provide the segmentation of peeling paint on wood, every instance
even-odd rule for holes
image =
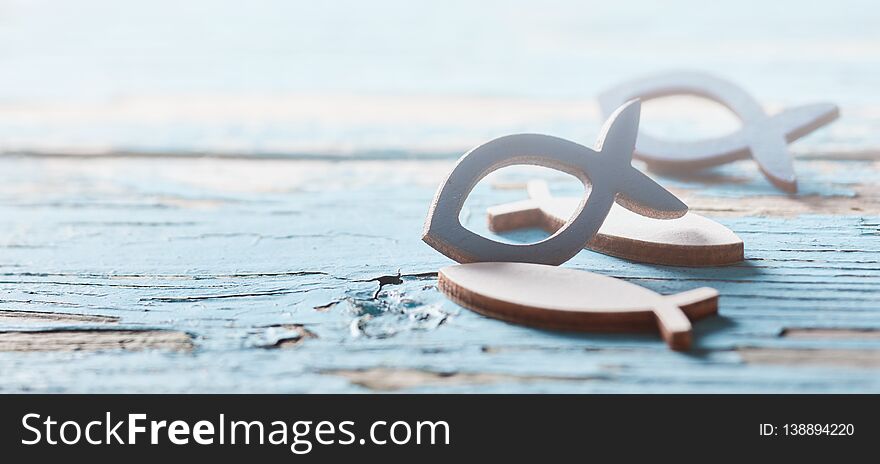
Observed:
[[[33,323],[102,323],[106,324],[118,322],[119,317],[67,313],[47,312],[12,310],[0,310],[0,324]]]
[[[806,365],[821,365],[833,367],[850,367],[875,369],[880,368],[880,350],[847,350],[825,349],[789,349],[767,348],[745,348],[736,350],[746,363],[793,366]]]
[[[810,328],[787,328],[782,331],[782,336],[792,338],[819,339],[856,340],[880,340],[880,330],[868,329],[832,329]]]
[[[279,330],[287,333],[274,336],[274,341],[261,346],[267,349],[292,348],[298,346],[308,339],[319,338],[316,334],[299,324],[278,324],[268,327],[268,330],[273,331]]]
[[[790,197],[757,196],[745,198],[738,201],[727,198],[709,197],[702,196],[698,191],[686,191],[679,189],[676,193],[686,200],[691,209],[698,212],[720,216],[742,217],[747,216],[765,216],[793,218],[804,214],[821,215],[854,214],[861,215],[880,216],[880,185],[854,185],[852,195],[826,196],[815,194],[806,196]]]
[[[0,332],[0,351],[27,352],[58,351],[106,351],[123,350],[132,351],[154,349],[176,351],[192,351],[193,345],[189,335],[182,332],[159,330],[42,330],[40,331]]]
[[[383,391],[395,391],[409,388],[429,386],[433,387],[479,385],[502,383],[528,383],[552,381],[557,382],[582,382],[596,380],[589,377],[564,377],[542,376],[510,375],[493,373],[437,372],[413,369],[399,369],[376,368],[365,370],[347,370],[327,371],[326,374],[344,377],[352,383],[372,390]]]

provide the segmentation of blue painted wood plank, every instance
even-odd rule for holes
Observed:
[[[419,240],[427,205],[448,162],[423,162],[391,164],[109,159],[88,161],[18,158],[0,160],[0,216],[0,310],[114,316],[119,322],[38,321],[0,317],[0,331],[46,331],[50,329],[165,329],[191,334],[193,351],[0,352],[0,391],[243,391],[352,392],[391,387],[394,391],[573,392],[707,392],[711,391],[836,392],[879,391],[880,324],[880,248],[877,232],[880,214],[768,216],[722,216],[717,219],[739,233],[746,243],[746,262],[730,267],[697,269],[643,265],[585,251],[565,265],[619,277],[667,294],[708,284],[721,292],[720,316],[697,324],[694,353],[669,352],[657,335],[562,334],[516,326],[482,317],[449,302],[436,290],[434,272],[449,261]],[[522,198],[525,192],[480,185],[468,207],[467,226],[486,234],[484,210],[488,204]],[[849,200],[838,188],[839,173],[865,169],[865,162],[838,162],[834,171],[814,170],[815,194],[834,205]],[[724,197],[729,184],[682,185],[731,206],[784,197],[769,189],[756,196]],[[421,379],[389,387],[351,378],[385,368]],[[803,328],[859,330],[847,338],[783,336],[784,330]],[[853,352],[853,362],[834,363],[823,357],[797,363],[785,357],[791,350],[801,353]],[[754,350],[778,354],[779,365],[768,365],[749,357]],[[314,335],[288,348],[275,348],[280,341],[300,338],[299,324]],[[512,239],[535,239],[543,235],[533,230]],[[851,185],[863,190],[862,173]],[[825,161],[803,161],[808,170]],[[726,169],[751,170],[746,162]],[[522,174],[512,173],[503,178],[516,182]]]

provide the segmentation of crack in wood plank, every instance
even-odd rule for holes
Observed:
[[[300,324],[277,324],[266,327],[286,330],[294,333],[292,336],[287,336],[279,338],[274,342],[260,346],[261,348],[268,349],[282,349],[293,348],[301,345],[306,340],[319,338],[317,334],[309,330]]]
[[[139,301],[144,302],[158,302],[179,303],[208,300],[219,299],[247,298],[272,296],[303,293],[317,289],[299,290],[287,290],[279,289],[277,290],[243,293],[208,295],[185,296],[175,297],[148,297],[140,298]],[[325,288],[330,291],[333,288]]]

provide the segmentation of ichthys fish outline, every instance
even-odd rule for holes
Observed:
[[[537,134],[518,134],[499,137],[474,148],[461,157],[436,192],[427,215],[422,240],[448,257],[460,263],[505,261],[558,265],[575,256],[597,232],[615,201],[629,210],[648,217],[666,219],[681,217],[687,212],[687,206],[671,193],[632,166],[631,162],[638,132],[641,105],[637,99],[624,103],[611,114],[600,133],[594,149],[559,137]],[[478,182],[492,171],[511,165],[537,165],[555,169],[571,174],[590,187],[570,221],[548,238],[532,244],[512,244],[495,241],[468,230],[460,222],[459,215],[467,197]]]
[[[820,103],[791,107],[772,115],[767,114],[761,105],[748,93],[729,81],[701,72],[681,71],[654,75],[622,83],[601,93],[597,98],[603,114],[610,114],[623,102],[637,97],[643,100],[676,95],[693,95],[714,101],[730,109],[743,122],[740,129],[726,135],[694,141],[680,141],[666,140],[643,133],[639,135],[634,157],[643,161],[651,168],[668,170],[699,169],[750,157],[754,159],[767,179],[779,189],[792,193],[797,192],[797,181],[788,144],[834,121],[839,115],[839,107],[830,103]]]

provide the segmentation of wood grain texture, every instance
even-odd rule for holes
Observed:
[[[657,334],[565,334],[519,327],[479,316],[448,301],[436,289],[438,269],[452,262],[418,240],[428,202],[453,160],[336,162],[194,158],[183,159],[114,157],[95,159],[0,157],[0,311],[0,331],[18,333],[70,347],[53,351],[0,351],[0,391],[105,392],[353,392],[387,388],[412,392],[880,392],[880,375],[871,362],[823,362],[824,350],[852,350],[858,360],[880,352],[880,215],[869,205],[878,205],[876,161],[800,159],[801,196],[788,197],[764,182],[748,162],[730,164],[701,179],[658,178],[699,211],[735,231],[746,243],[744,263],[722,268],[678,268],[633,263],[584,250],[565,266],[621,278],[666,295],[705,285],[720,291],[719,315],[696,324],[691,354],[669,352]],[[53,330],[158,330],[189,334],[190,349],[117,349],[72,351],[92,337],[60,338]],[[463,224],[486,236],[485,207],[526,198],[524,190],[492,188],[533,179],[534,172],[503,172],[476,187],[464,211]],[[407,380],[385,385],[340,373],[390,370],[412,373]],[[806,329],[859,334],[839,337],[791,335]],[[547,235],[537,229],[504,238],[531,241]],[[70,315],[68,321],[42,320],[32,313]],[[555,194],[567,194],[567,184],[546,178]],[[787,354],[807,352],[796,362]],[[822,210],[808,209],[816,201]]]
[[[102,316],[82,314],[71,314],[43,311],[5,310],[0,310],[0,320],[10,324],[28,323],[45,324],[49,323],[68,324],[85,323],[89,324],[98,323],[113,323],[118,322],[119,318],[114,316]]]
[[[69,330],[14,331],[0,332],[0,351],[25,352],[58,351],[112,351],[125,350],[129,351],[150,350],[188,351],[192,349],[192,343],[187,333],[159,330]]]
[[[594,380],[589,377],[575,378],[544,376],[515,375],[491,373],[446,372],[435,372],[413,369],[398,369],[375,368],[363,370],[349,370],[327,371],[326,374],[340,376],[345,378],[354,384],[376,391],[396,391],[428,385],[436,387],[449,386],[475,386],[499,383],[527,383],[552,381],[557,382],[583,382]]]
[[[762,364],[790,366],[794,365],[842,367],[880,369],[880,353],[876,350],[832,349],[782,349],[744,348],[737,351],[746,363],[753,364]]]

